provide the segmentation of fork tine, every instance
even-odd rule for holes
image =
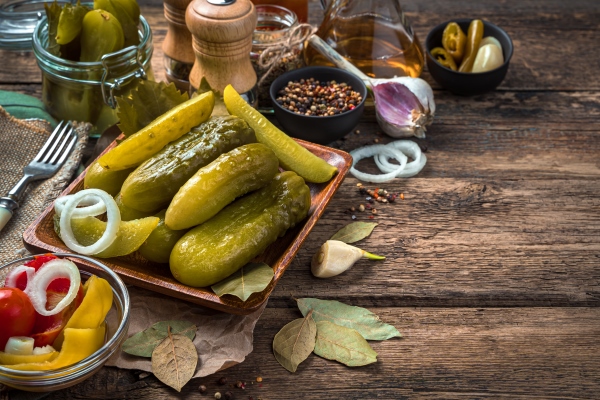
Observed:
[[[67,138],[69,134],[69,124],[67,124],[62,130],[59,135],[59,136],[55,138],[52,145],[48,151],[46,153],[43,158],[40,162],[44,163],[48,163],[55,153],[58,146],[65,141],[65,138]]]
[[[65,121],[61,121],[57,126],[49,137],[44,144],[33,160],[35,162],[39,161],[47,149],[54,140],[54,139],[59,132],[62,127],[62,126]]]
[[[65,150],[60,158],[57,163],[57,165],[62,165],[62,164],[69,155],[72,149],[75,145],[77,142],[77,136],[75,135]]]
[[[76,139],[76,135],[73,132],[73,128],[72,126],[67,135],[67,136],[60,146],[58,150],[54,152],[54,158],[53,156],[51,161],[50,159],[50,164],[54,164],[60,155],[66,153],[68,153],[70,149],[68,145],[67,148],[64,153],[62,151],[66,144]]]

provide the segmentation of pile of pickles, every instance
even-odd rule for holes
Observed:
[[[431,50],[431,54],[441,65],[454,71],[469,73],[478,73],[490,71],[501,66],[504,62],[502,47],[499,41],[492,36],[484,37],[484,23],[480,20],[475,18],[470,24],[466,35],[456,22],[450,22],[443,31],[442,42],[442,47],[436,47]]]
[[[49,28],[49,36],[48,51],[55,55],[72,61],[89,62],[97,62],[106,54],[115,52],[130,46],[138,46],[140,39],[138,33],[138,27],[140,16],[140,8],[135,0],[95,0],[91,9],[79,2],[75,4],[66,4],[61,8],[55,3],[50,6],[46,5]]]

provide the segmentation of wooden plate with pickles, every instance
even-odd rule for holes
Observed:
[[[127,283],[221,311],[242,315],[251,313],[262,306],[306,239],[308,235],[324,211],[331,198],[342,182],[352,163],[352,157],[343,151],[299,140],[296,140],[302,147],[339,170],[330,181],[323,183],[307,183],[310,190],[310,206],[307,217],[288,230],[264,251],[251,261],[256,262],[263,262],[273,268],[274,278],[263,292],[253,294],[245,301],[229,295],[219,297],[208,287],[194,287],[183,284],[174,278],[168,265],[149,261],[137,251],[125,256],[97,259],[111,268]],[[46,252],[66,252],[70,251],[55,231],[55,207],[51,205],[24,231],[24,243],[28,250],[35,253]],[[84,180],[91,167],[79,176],[61,195],[75,194],[84,188]],[[98,160],[117,146],[117,139],[98,157]],[[93,269],[94,265],[87,265]]]

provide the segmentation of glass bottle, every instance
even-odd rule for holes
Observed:
[[[416,35],[403,12],[398,0],[332,0],[326,8],[324,19],[316,34],[324,40],[346,59],[357,67],[367,75],[374,78],[391,78],[395,76],[406,76],[417,77],[421,74],[424,62],[423,52]],[[305,51],[305,60],[308,65],[333,65],[309,45]],[[326,1],[321,0],[323,7]]]
[[[107,128],[118,122],[115,97],[125,95],[134,88],[140,78],[154,79],[151,67],[151,59],[153,51],[152,33],[149,24],[141,15],[139,28],[140,42],[139,46],[132,46],[104,56],[102,60],[97,62],[80,62],[67,60],[53,55],[47,51],[48,37],[48,26],[46,16],[40,20],[33,33],[33,49],[38,65],[42,72],[42,100],[48,112],[58,120],[73,120],[92,123],[93,128],[89,136],[98,137]]]

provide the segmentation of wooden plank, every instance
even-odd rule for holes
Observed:
[[[243,363],[221,373],[193,380],[178,394],[150,376],[139,380],[133,371],[106,368],[83,384],[50,394],[46,399],[83,398],[109,399],[120,398],[162,399],[167,398],[213,398],[215,392],[231,391],[237,399],[316,399],[331,398],[360,399],[377,397],[389,399],[419,398],[428,399],[490,398],[595,398],[600,390],[600,349],[597,344],[600,337],[600,308],[519,308],[497,309],[475,308],[372,308],[385,321],[398,327],[405,338],[370,343],[379,354],[377,363],[363,367],[352,368],[312,355],[292,374],[279,365],[272,355],[271,344],[275,333],[286,323],[301,316],[297,309],[267,309],[257,325],[254,337],[254,350]],[[245,390],[230,387],[239,380],[247,383]],[[199,396],[198,387],[201,383],[209,388],[203,396]],[[222,376],[227,378],[228,384],[221,387],[215,383]],[[263,378],[261,385],[254,380],[259,376]]]

